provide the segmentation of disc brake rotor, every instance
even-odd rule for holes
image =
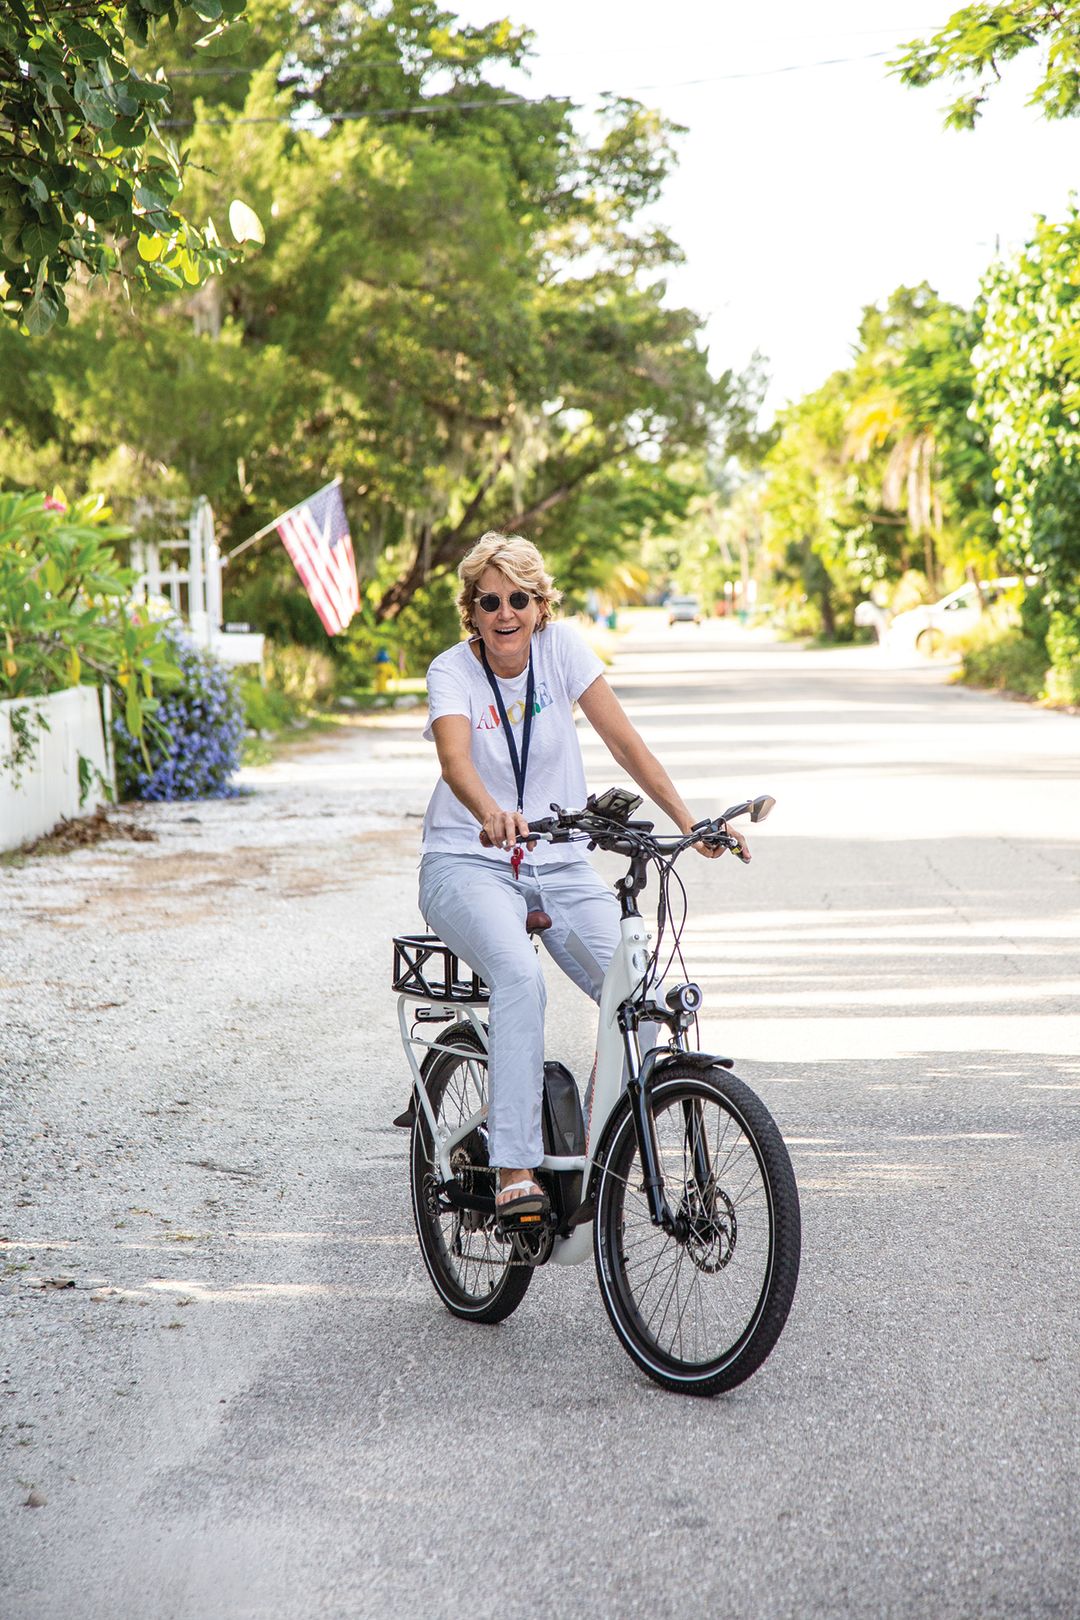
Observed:
[[[737,1219],[732,1201],[722,1188],[713,1186],[703,1196],[695,1185],[686,1189],[678,1211],[687,1228],[686,1249],[696,1269],[710,1274],[718,1272],[728,1264],[734,1254],[737,1240]]]

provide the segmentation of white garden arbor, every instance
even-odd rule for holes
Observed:
[[[262,664],[265,637],[244,627],[225,626],[222,621],[222,574],[224,563],[215,536],[212,503],[204,496],[199,496],[191,509],[186,535],[171,539],[137,539],[132,542],[131,559],[138,576],[134,589],[135,599],[146,602],[167,600],[176,614],[187,620],[192,638],[226,665]]]

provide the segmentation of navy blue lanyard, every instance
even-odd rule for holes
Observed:
[[[480,652],[484,670],[495,697],[497,708],[507,745],[518,794],[517,810],[522,813],[534,704],[534,679],[532,650],[530,646],[521,753],[520,760],[501,692],[496,678],[489,664],[484,644],[481,639]]]

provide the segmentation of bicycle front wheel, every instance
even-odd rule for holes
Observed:
[[[411,1136],[410,1175],[414,1218],[422,1255],[432,1283],[447,1309],[459,1317],[490,1324],[506,1319],[522,1300],[532,1278],[532,1268],[515,1262],[512,1245],[497,1233],[494,1214],[442,1208],[438,1196],[439,1166],[426,1116],[418,1103]],[[487,1105],[487,1056],[472,1026],[462,1023],[440,1037],[440,1043],[456,1049],[437,1053],[423,1076],[438,1125],[454,1132]],[[455,1179],[466,1192],[493,1196],[495,1173],[489,1166],[486,1128],[481,1122],[451,1152],[451,1166]]]
[[[665,1192],[676,1225],[672,1234],[652,1224],[629,1098],[625,1098],[599,1172],[594,1239],[597,1275],[605,1307],[622,1344],[639,1367],[665,1388],[707,1396],[732,1388],[757,1370],[775,1345],[788,1316],[798,1276],[801,1236],[798,1192],[786,1147],[765,1105],[736,1077],[676,1063],[649,1092]]]

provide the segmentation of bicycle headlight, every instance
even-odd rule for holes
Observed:
[[[672,1011],[688,1014],[696,1013],[703,1003],[703,993],[696,983],[684,983],[673,987],[667,992],[666,999],[667,1004]]]

